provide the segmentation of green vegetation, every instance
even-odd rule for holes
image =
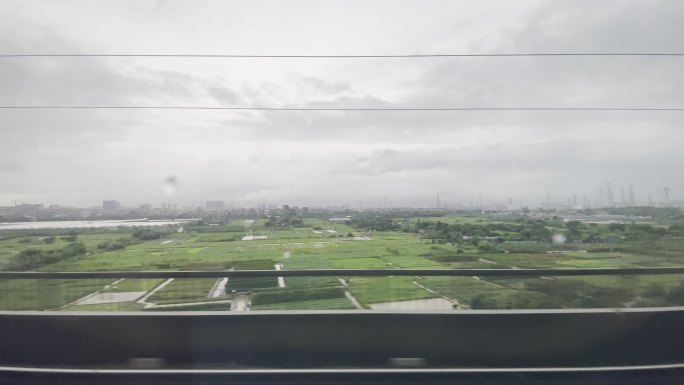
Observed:
[[[372,303],[378,303],[429,298],[437,297],[438,296],[414,284],[415,278],[411,277],[373,277],[371,278],[349,278],[349,283],[350,291],[362,305],[366,306]]]
[[[143,310],[144,305],[131,302],[121,302],[119,303],[91,304],[87,305],[75,305],[69,306],[59,310],[70,311],[138,311]]]
[[[142,229],[136,230],[132,233],[132,237],[136,239],[143,240],[153,240],[161,238],[165,233],[155,230],[147,228],[148,229]]]
[[[286,288],[279,290],[266,291],[255,293],[252,297],[252,302],[253,306],[257,306],[279,304],[290,302],[298,302],[316,300],[339,298],[337,299],[345,299],[344,292],[341,288],[332,287],[331,288],[294,289]]]
[[[678,209],[631,208],[610,214],[643,216],[642,221],[602,222],[588,219],[567,221],[551,214],[534,216],[523,214],[499,215],[474,214],[448,215],[432,212],[380,215],[353,215],[351,224],[331,223],[324,219],[293,217],[262,219],[246,223],[241,220],[223,220],[219,224],[199,223],[184,225],[186,232],[179,233],[172,228],[52,230],[0,232],[0,268],[7,270],[68,271],[145,270],[274,270],[276,265],[286,270],[301,269],[490,269],[540,268],[544,269],[684,266],[684,217]],[[218,279],[144,279],[104,280],[56,280],[40,281],[21,279],[0,281],[0,309],[139,310],[146,306],[132,301],[75,306],[75,301],[94,293],[112,294],[157,291],[145,300],[150,305],[144,310],[155,310],[155,305],[173,305],[158,310],[228,310],[235,296],[248,296],[252,310],[317,309],[352,309],[357,307],[348,295],[365,308],[377,303],[444,297],[464,308],[533,308],[667,306],[684,304],[684,276],[539,277],[521,278],[499,277],[287,277],[279,283],[276,278],[232,277],[226,281]],[[259,240],[241,240],[247,235],[267,237]]]
[[[154,288],[163,282],[165,280],[159,279],[132,279],[128,278],[121,281],[102,291],[105,292],[131,292],[148,291]]]
[[[258,304],[252,306],[252,310],[345,310],[356,309],[346,298],[329,298],[331,299],[311,300],[266,304]]]
[[[114,281],[107,279],[75,279],[71,280],[61,279],[35,280],[37,279],[14,279],[0,281],[0,308],[4,310],[40,310],[55,309],[69,304],[75,301],[101,289],[106,285]]]
[[[148,301],[153,303],[160,304],[186,303],[197,302],[202,302],[214,300],[224,300],[225,298],[212,299],[207,297],[209,291],[217,280],[208,278],[202,278],[198,279],[175,279],[170,283],[150,297]]]
[[[175,306],[163,307],[148,309],[141,309],[144,311],[230,311],[230,303],[220,302],[214,303],[207,303],[188,305]]]
[[[29,248],[21,250],[18,254],[12,257],[9,262],[7,268],[8,270],[21,271],[34,269],[48,265],[86,253],[86,249],[82,242],[70,243],[58,250],[43,250],[36,248]],[[45,238],[53,240],[47,244],[54,243],[54,238]]]

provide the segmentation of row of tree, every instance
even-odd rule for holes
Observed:
[[[448,223],[440,221],[426,221],[418,219],[415,223],[385,216],[361,216],[353,219],[352,225],[367,231],[400,231],[420,234],[421,237],[433,240],[439,243],[448,242],[459,242],[477,243],[485,239],[499,238],[503,240],[526,241],[547,243],[552,242],[554,233],[562,233],[568,242],[593,243],[615,243],[625,241],[653,241],[665,236],[684,236],[684,225],[675,224],[668,227],[647,224],[631,223],[614,223],[606,225],[576,221],[564,222],[561,218],[543,219],[529,219],[521,218],[508,222],[484,222]]]

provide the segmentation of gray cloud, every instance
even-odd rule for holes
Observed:
[[[390,191],[396,203],[425,205],[437,191],[455,202],[484,197],[499,200],[509,196],[534,202],[547,194],[596,194],[597,186],[611,180],[616,185],[634,184],[644,193],[670,185],[673,197],[684,197],[684,183],[675,176],[684,163],[681,113],[627,112],[209,112],[163,111],[4,111],[0,111],[0,203],[14,199],[85,205],[110,197],[131,204],[175,200],[192,206],[203,199],[223,199],[249,205],[261,197],[274,202],[307,203],[313,198],[331,203],[372,202]],[[336,2],[285,7],[274,2],[265,7],[240,4],[228,12],[223,2],[207,2],[197,7],[171,1],[100,5],[76,1],[61,9],[28,0],[0,10],[0,52],[293,53],[514,52],[682,52],[681,30],[684,23],[684,4],[677,1],[579,1],[460,4],[455,2],[394,2],[392,16],[383,11],[391,3]],[[596,106],[603,107],[682,107],[684,75],[679,58],[587,58],[489,58],[373,60],[303,60],[75,59],[71,58],[7,59],[0,60],[0,105],[160,105],[362,107]],[[163,180],[171,175],[179,181],[173,196],[166,195]]]

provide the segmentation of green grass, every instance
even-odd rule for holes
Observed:
[[[0,281],[0,310],[46,310],[61,307],[97,291],[101,289],[106,285],[114,281],[113,279],[49,279],[45,280],[27,279],[13,279]]]
[[[279,303],[296,302],[316,300],[340,298],[345,298],[344,291],[341,287],[329,287],[325,288],[284,288],[259,292],[252,295],[252,305],[254,306],[267,305]]]
[[[103,292],[125,292],[144,291],[148,291],[154,288],[160,284],[165,280],[161,279],[132,279],[128,278],[108,288]]]
[[[333,268],[340,269],[386,269],[392,267],[388,263],[378,258],[352,258],[348,259],[338,259],[330,260],[330,263]]]
[[[600,268],[623,267],[614,261],[606,260],[592,260],[582,259],[580,260],[568,260],[558,261],[557,263],[559,267],[572,268]]]
[[[274,264],[273,260],[269,259],[254,259],[250,260],[242,260],[236,261],[229,263],[230,267],[236,270],[274,270]]]
[[[60,310],[69,311],[139,311],[143,309],[144,305],[131,302],[122,302],[120,303],[92,304],[86,305],[76,305],[70,306]]]
[[[0,240],[0,270],[4,267],[14,255],[18,254],[22,249],[33,248],[41,250],[59,250],[70,243],[62,240],[59,235],[55,237],[55,241],[50,244],[46,244],[39,239],[46,235],[36,235],[34,236],[22,236],[8,237]],[[78,241],[82,241],[88,250],[96,250],[97,245],[106,241],[114,241],[120,238],[130,238],[130,234],[116,232],[109,234],[105,233],[91,234],[83,234],[78,236]],[[20,241],[26,239],[30,239],[31,243],[21,243]]]
[[[431,298],[438,296],[418,287],[411,283],[416,279],[413,277],[375,277],[369,278],[353,277],[348,280],[350,293],[355,296],[360,303],[364,305],[375,303]]]
[[[444,265],[425,258],[409,255],[390,255],[388,256],[383,256],[382,259],[389,263],[394,267],[405,269],[441,269],[445,268]]]
[[[337,278],[333,277],[288,277],[284,279],[287,288],[324,288],[330,286],[339,286],[340,284]]]
[[[252,291],[258,289],[269,288],[273,288],[277,287],[277,279],[274,277],[231,277],[228,281],[226,288],[227,291],[235,290],[240,291]]]
[[[217,279],[210,278],[198,278],[189,279],[183,278],[181,279],[175,279],[169,284],[162,289],[158,291],[148,299],[148,302],[159,304],[186,303],[191,302],[202,302],[216,300],[225,300],[226,298],[216,297],[218,298],[206,298]]]
[[[207,303],[196,305],[185,305],[164,307],[160,307],[148,308],[142,310],[144,311],[203,311],[230,311],[230,303],[222,303]]]
[[[269,304],[259,305],[253,305],[251,310],[341,310],[356,309],[347,298],[333,298],[331,299],[327,299],[303,301],[289,302]]]
[[[420,284],[437,292],[442,295],[456,300],[465,305],[469,305],[471,299],[480,294],[497,294],[511,290],[509,289],[484,280],[480,280],[470,277],[427,277],[419,281]]]

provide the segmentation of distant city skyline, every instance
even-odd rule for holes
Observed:
[[[157,203],[145,201],[126,203],[116,199],[102,200],[100,205],[77,205],[54,202],[26,202],[19,200],[14,200],[4,205],[0,203],[0,207],[5,206],[29,205],[58,206],[85,208],[100,208],[104,212],[116,212],[121,209],[138,209],[149,210],[155,208],[173,210],[201,209],[221,211],[237,208],[273,209],[285,206],[315,208],[318,201],[318,207],[334,207],[354,209],[373,208],[399,208],[403,207],[453,209],[462,209],[488,207],[494,207],[512,209],[519,207],[552,208],[567,209],[642,206],[684,206],[684,200],[673,198],[669,187],[663,187],[660,193],[654,192],[642,197],[632,183],[627,188],[615,186],[609,181],[598,187],[598,193],[593,195],[573,193],[559,194],[547,194],[537,199],[521,200],[510,196],[488,199],[480,195],[474,199],[459,199],[438,193],[433,196],[434,200],[431,205],[427,196],[423,204],[408,204],[394,201],[386,194],[376,199],[355,199],[339,202],[334,202],[313,198],[307,201],[295,201],[283,199],[273,201],[263,198],[250,202],[242,202],[234,200],[215,199],[207,200],[192,200],[186,203],[170,200]],[[620,191],[619,199],[614,195],[617,187]]]

